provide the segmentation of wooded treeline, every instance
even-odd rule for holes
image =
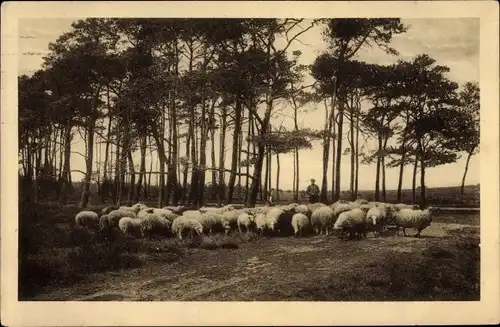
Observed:
[[[359,165],[376,163],[375,200],[386,200],[385,167],[399,167],[398,201],[400,200],[404,166],[413,165],[413,199],[417,188],[416,175],[420,173],[420,199],[425,206],[425,169],[455,161],[465,153],[467,161],[462,181],[464,186],[469,158],[479,151],[479,85],[473,81],[460,87],[445,75],[450,70],[425,54],[388,66],[365,63],[356,59],[360,48],[371,46],[379,47],[390,55],[399,54],[390,45],[392,35],[406,32],[407,28],[397,19],[87,19],[72,23],[72,30],[51,43],[42,68],[33,75],[19,77],[19,157],[21,189],[25,195],[24,202],[55,198],[66,204],[72,187],[70,158],[74,155],[82,155],[86,161],[80,207],[87,207],[91,182],[96,181],[101,201],[121,204],[151,197],[151,175],[158,174],[158,206],[181,203],[200,207],[208,199],[231,204],[236,197],[243,198],[247,206],[254,206],[259,196],[266,200],[269,188],[279,189],[280,154],[294,153],[293,193],[295,202],[299,198],[300,150],[311,147],[314,140],[322,140],[323,153],[321,201],[337,201],[340,197],[342,155],[350,155],[350,195],[355,199],[358,192]],[[317,57],[311,65],[300,64],[301,51],[293,50],[305,33],[316,26],[322,29],[327,51]],[[299,115],[304,108],[312,105],[325,110],[325,122],[313,130],[300,127]],[[287,130],[274,119],[282,105],[293,119],[293,128]],[[71,143],[76,134],[85,141],[85,153],[75,153]],[[146,165],[146,159],[153,152],[157,158],[157,165]],[[371,150],[366,145],[365,139],[376,139],[377,147]],[[331,182],[326,179],[330,165],[333,173]],[[271,174],[271,165],[277,165],[277,176]],[[313,83],[307,83],[308,75],[313,77]]]

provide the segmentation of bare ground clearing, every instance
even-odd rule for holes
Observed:
[[[138,268],[91,274],[86,280],[72,286],[63,288],[48,287],[28,300],[117,301],[300,301],[309,300],[332,301],[429,300],[479,300],[479,234],[478,217],[473,218],[470,225],[456,223],[450,218],[434,223],[422,233],[422,238],[413,238],[415,230],[409,230],[411,237],[396,236],[391,230],[383,238],[374,238],[370,233],[367,239],[356,241],[342,241],[332,236],[290,237],[261,238],[241,244],[237,249],[206,250],[197,248],[187,249],[185,256],[173,263],[166,263],[159,260],[146,260],[146,264]]]

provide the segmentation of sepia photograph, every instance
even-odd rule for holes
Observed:
[[[498,177],[498,166],[491,166],[485,181],[483,161],[498,160],[498,123],[484,154],[484,90],[494,87],[481,83],[481,20],[479,16],[433,17],[400,15],[331,15],[324,13],[295,19],[297,12],[249,17],[217,15],[213,7],[213,16],[175,17],[155,11],[152,16],[82,15],[17,17],[15,49],[2,49],[2,77],[7,66],[3,62],[7,52],[16,58],[15,95],[1,110],[14,112],[17,136],[17,177],[9,169],[9,182],[16,183],[17,215],[7,217],[16,230],[17,281],[15,297],[20,302],[42,303],[60,301],[97,302],[236,302],[248,301],[297,302],[455,302],[480,303],[485,294],[482,264],[488,254],[498,255],[498,231],[494,236],[497,248],[484,253],[484,218],[498,228],[498,190],[495,185],[486,204],[480,189]],[[2,158],[2,206],[16,207],[15,202],[5,200],[5,162]],[[487,270],[498,275],[498,257]],[[498,111],[498,99],[494,99],[487,111]],[[5,152],[6,134],[2,133],[2,157]],[[498,61],[498,44],[492,56]],[[493,211],[484,217],[485,205]],[[2,99],[6,89],[2,78]]]

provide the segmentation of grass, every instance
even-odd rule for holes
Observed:
[[[300,287],[292,292],[286,288],[274,288],[260,300],[265,300],[285,298],[295,301],[429,301],[480,301],[480,294],[479,290],[480,280],[479,239],[475,237],[461,237],[445,244],[430,246],[421,252],[409,253],[397,253],[389,252],[367,261],[363,266],[345,270],[339,274],[333,274],[328,278],[319,283],[315,281],[304,287]]]
[[[238,249],[239,244],[251,241],[256,238],[256,234],[241,235],[237,233],[186,238],[179,240],[175,238],[136,238],[123,235],[120,231],[115,230],[105,237],[100,232],[74,226],[74,216],[81,210],[74,205],[60,206],[53,204],[35,204],[30,207],[20,208],[19,231],[19,293],[21,298],[32,296],[47,286],[68,286],[86,279],[90,274],[142,267],[147,262],[173,263],[179,260],[186,255],[188,249],[216,250],[221,249]],[[99,213],[102,206],[88,209]]]
[[[20,206],[19,229],[19,300],[26,300],[46,290],[69,286],[85,281],[92,281],[96,274],[114,271],[118,273],[127,269],[139,269],[147,264],[170,264],[180,261],[194,251],[201,253],[216,251],[223,251],[217,257],[238,250],[238,256],[247,251],[262,251],[271,244],[290,243],[292,247],[304,242],[304,238],[262,238],[253,232],[242,234],[236,233],[189,237],[183,239],[154,237],[141,239],[126,236],[117,230],[106,237],[95,231],[75,227],[74,217],[79,210],[75,205],[60,206],[56,204],[34,204],[28,208]],[[479,250],[477,230],[457,231],[450,241],[437,240],[420,253],[393,253],[388,251],[375,256],[358,269],[345,270],[340,274],[333,274],[319,284],[315,282],[290,289],[275,287],[268,291],[265,299],[326,300],[418,300],[479,299]],[[455,223],[479,225],[479,215],[443,213],[436,217],[435,222]],[[335,246],[348,246],[351,251],[366,245],[363,241],[343,245],[337,242]],[[104,206],[96,206],[89,209],[98,212]]]

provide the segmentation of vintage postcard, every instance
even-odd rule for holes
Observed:
[[[209,1],[117,2],[9,2],[2,4],[1,127],[1,323],[10,326],[137,325],[277,325],[470,324],[500,322],[499,249],[499,79],[498,4],[492,1],[432,2],[409,1],[333,2]]]

